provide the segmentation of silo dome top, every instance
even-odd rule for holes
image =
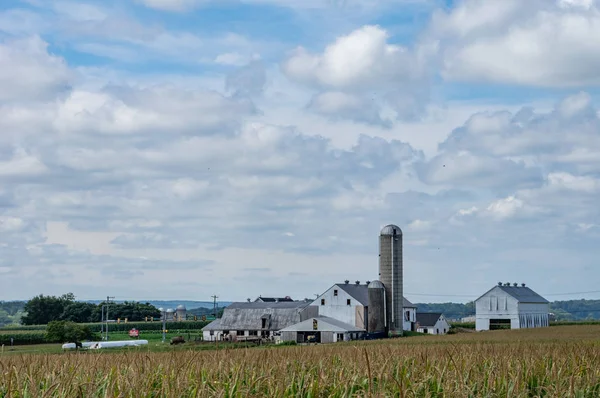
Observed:
[[[187,308],[183,305],[178,305],[176,309],[179,310],[184,310]]]
[[[402,235],[402,231],[401,230],[398,226],[391,224],[389,224],[382,228],[380,235]]]
[[[373,282],[372,280],[368,286],[369,289],[383,289],[384,287],[383,283],[382,282],[378,280],[374,280]]]

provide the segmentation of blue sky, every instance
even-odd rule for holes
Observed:
[[[404,229],[405,291],[408,299],[417,302],[465,301],[475,298],[500,281],[524,282],[549,299],[598,298],[600,293],[560,295],[598,290],[594,282],[600,275],[596,256],[600,235],[600,118],[598,110],[600,67],[600,3],[596,0],[475,1],[409,0],[128,0],[124,1],[10,0],[0,4],[0,294],[0,300],[72,292],[81,299],[96,299],[109,294],[120,299],[176,299],[205,300],[215,293],[224,300],[243,300],[260,295],[289,295],[295,298],[310,297],[345,279],[366,281],[377,278],[377,235],[381,227],[392,222]]]

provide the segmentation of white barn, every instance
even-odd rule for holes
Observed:
[[[344,283],[339,283],[335,284],[313,301],[309,306],[318,308],[318,315],[336,319],[346,324],[352,325],[358,328],[366,330],[368,322],[368,283],[362,284],[359,282],[352,284],[347,281]],[[404,298],[403,308],[404,320],[404,330],[414,330],[414,326],[416,321],[416,306]]]
[[[512,285],[499,283],[475,301],[476,311],[476,330],[479,331],[510,328],[512,329],[546,327],[549,326],[549,302],[544,298],[523,284],[519,286],[516,282]]]

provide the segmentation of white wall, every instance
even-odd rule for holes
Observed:
[[[403,319],[403,330],[408,331],[410,331],[412,323],[416,322],[416,308],[405,308],[407,307],[403,308],[403,315],[404,317],[407,311],[409,312],[409,318],[407,321],[405,316]]]
[[[475,304],[476,308],[476,331],[489,330],[489,319],[511,319],[511,328],[514,329],[519,328],[519,314],[518,301],[498,287],[496,286],[477,300]]]
[[[367,325],[356,325],[356,307],[358,306],[362,307],[362,304],[360,303],[342,289],[337,286],[333,286],[310,304],[314,306],[318,306],[318,315],[327,316],[348,324],[363,328]],[[325,305],[321,305],[321,300],[325,299]],[[335,290],[337,290],[337,296],[333,295]],[[350,305],[347,305],[347,300],[350,299]]]

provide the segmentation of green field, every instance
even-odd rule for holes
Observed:
[[[124,350],[107,350],[55,353],[52,346],[18,347],[19,351],[7,352],[0,356],[0,397],[50,396],[139,397],[351,397],[600,397],[600,325],[590,325],[433,336],[426,336],[309,346],[281,347],[262,346],[233,349],[231,345],[220,345],[217,350],[211,343],[189,343],[176,347],[153,340],[149,346]]]

